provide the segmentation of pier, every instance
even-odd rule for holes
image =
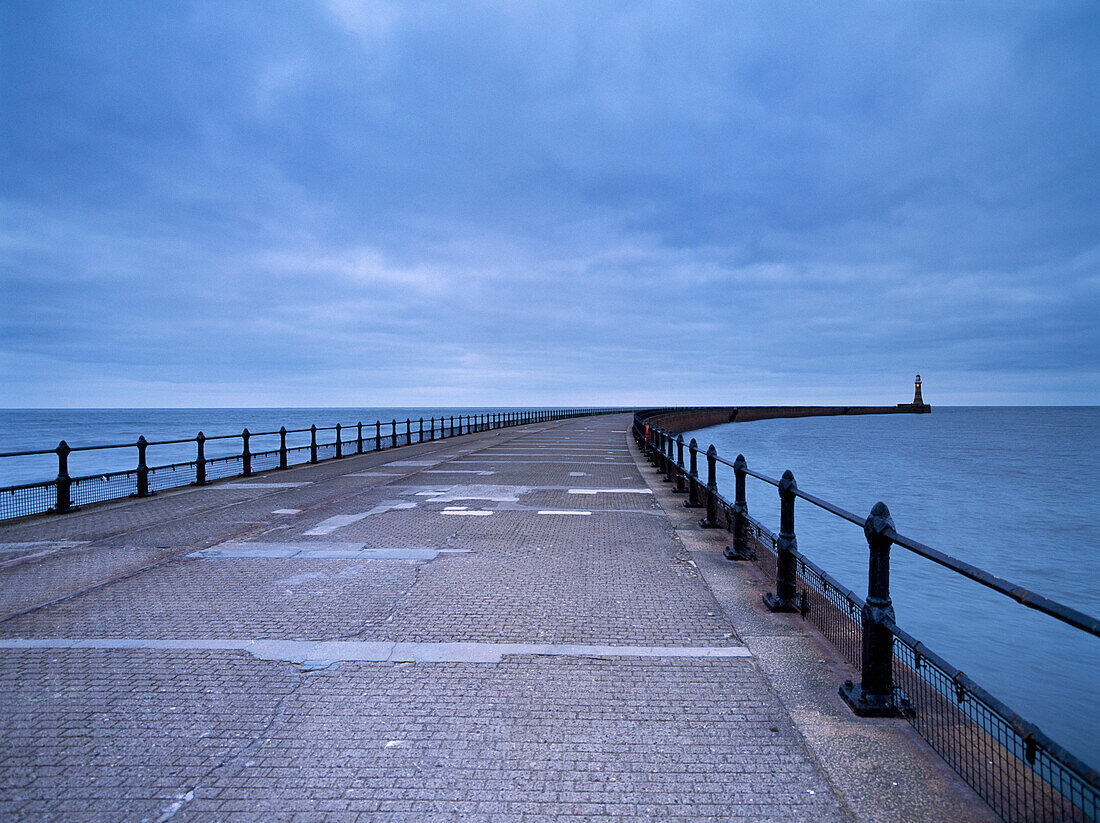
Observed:
[[[0,524],[0,679],[0,817],[31,820],[638,820],[993,820],[995,815],[903,717],[859,717],[841,697],[837,686],[862,674],[797,608],[770,609],[762,596],[777,580],[730,556],[775,545],[758,529],[744,545],[747,522],[673,450],[675,423],[697,426],[701,409],[678,418],[654,416],[651,432],[638,431],[644,418],[618,413],[469,427],[461,436],[418,438],[363,448],[310,462]]]

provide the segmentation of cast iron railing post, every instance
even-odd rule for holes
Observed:
[[[286,469],[288,465],[288,455],[286,441],[287,430],[286,430],[285,426],[281,426],[279,432],[280,436],[279,457],[279,469]]]
[[[140,435],[136,444],[138,451],[137,480],[137,497],[150,497],[148,480],[149,476],[149,468],[147,464],[146,453],[148,443],[144,435]]]
[[[706,453],[708,464],[708,477],[706,489],[706,517],[700,520],[701,528],[718,528],[717,513],[717,485],[716,474],[717,452],[715,446],[711,444]]]
[[[684,450],[684,440],[682,434],[678,434],[676,441],[677,454],[676,469],[676,481],[675,492],[682,493],[686,492],[685,481]]]
[[[889,559],[894,525],[888,507],[880,500],[872,509],[863,527],[869,548],[868,594],[861,614],[862,632],[861,683],[857,685],[848,679],[838,693],[858,716],[895,716],[910,708],[904,698],[895,699],[893,677],[893,634],[889,624],[894,622],[894,614],[889,589]]]
[[[310,463],[318,463],[318,457],[317,430],[316,424],[312,424],[310,429],[311,433],[310,456]]]
[[[71,488],[72,482],[68,468],[68,456],[71,452],[71,448],[67,445],[66,441],[61,440],[56,450],[58,457],[58,477],[56,483],[56,512],[62,513],[74,510],[71,501]]]
[[[338,421],[335,428],[336,436],[335,442],[336,448],[336,453],[335,455],[338,459],[343,457],[341,439],[341,425]]]
[[[395,448],[397,445],[397,427],[396,420],[392,418],[391,425],[391,448]]]
[[[779,493],[781,501],[780,528],[777,549],[776,594],[769,592],[762,597],[769,612],[791,612],[799,610],[796,593],[795,561],[794,552],[798,551],[794,527],[794,506],[797,487],[794,477],[790,470],[785,470],[779,484]]]
[[[662,447],[664,468],[665,475],[662,482],[673,482],[675,471],[675,466],[673,456],[673,439],[671,434],[663,433]]]
[[[424,442],[424,422],[422,416],[419,420],[419,428],[418,443]]]
[[[748,552],[745,538],[746,520],[748,510],[746,496],[746,475],[747,463],[743,455],[739,454],[734,462],[735,486],[735,496],[732,523],[734,533],[732,550],[728,546],[723,553],[728,560],[750,560],[755,558]]]
[[[363,425],[361,420],[357,424],[357,454],[363,454]]]
[[[252,475],[251,456],[249,445],[250,433],[246,427],[242,433],[242,475],[248,477]]]
[[[434,416],[430,418],[429,433],[429,442],[434,441],[435,439],[435,433]]]
[[[408,417],[406,420],[406,445],[412,445],[411,436],[411,421]]]
[[[702,505],[699,499],[698,490],[699,481],[698,474],[697,459],[698,447],[696,439],[692,438],[688,445],[690,466],[688,478],[688,488],[689,498],[682,504],[688,508],[700,508]]]
[[[195,485],[206,485],[207,481],[206,474],[206,463],[204,446],[206,438],[204,434],[200,431],[196,438],[197,449],[196,466],[196,474]]]
[[[375,425],[376,429],[375,440],[375,451],[381,451],[381,439],[380,428],[381,424],[379,420],[377,420]]]

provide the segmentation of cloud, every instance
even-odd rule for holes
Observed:
[[[235,390],[289,404],[305,390],[321,404],[365,392],[397,402],[605,402],[892,401],[881,389],[920,370],[937,401],[1098,402],[1096,323],[1100,185],[1099,13],[1094,4],[799,3],[606,6],[565,3],[394,4],[340,2],[241,6],[196,1],[167,8],[120,2],[91,9],[81,4],[6,4],[1,12],[0,285],[10,299],[0,313],[0,369],[9,404],[39,406],[109,402],[118,374],[156,384],[163,403],[174,387],[232,404]]]

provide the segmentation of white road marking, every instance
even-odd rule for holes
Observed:
[[[592,511],[574,510],[540,510],[536,513],[540,515],[575,515],[588,516],[592,514]]]
[[[444,510],[439,513],[446,515],[457,515],[480,516],[486,516],[491,515],[495,512],[486,510]]]
[[[273,510],[272,514],[280,514],[280,515],[301,513],[301,509],[279,509],[277,510]]]
[[[605,493],[608,494],[626,494],[630,493],[637,494],[652,494],[653,492],[648,489],[624,488],[617,488],[613,489],[568,489],[569,494],[593,495]]]
[[[224,484],[211,486],[210,488],[251,489],[297,488],[298,487],[312,484],[312,481],[305,481],[301,482],[262,482],[251,483],[243,482]]]
[[[433,469],[429,469],[421,472],[422,473],[445,474],[472,474],[482,476],[487,476],[495,474],[495,472],[490,470],[477,470]]]
[[[334,640],[327,641],[220,638],[159,639],[151,638],[0,638],[0,649],[20,651],[36,649],[213,650],[244,650],[258,659],[299,663],[310,661],[353,661],[443,663],[499,663],[507,655],[582,657],[688,658],[748,658],[753,655],[745,646],[630,646],[562,644],[484,643],[474,642],[432,643]]]

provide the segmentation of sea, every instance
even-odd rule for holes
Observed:
[[[888,505],[899,532],[1086,613],[1100,616],[1100,487],[1096,462],[1100,451],[1100,407],[935,407],[931,414],[803,418],[722,425],[684,434],[732,461],[741,452],[752,469],[775,478],[790,468],[800,488],[863,516],[880,499]],[[891,555],[891,591],[898,624],[1094,768],[1100,765],[1100,640],[1031,610],[896,546]],[[166,440],[256,432],[362,423],[372,435],[373,423],[410,420],[416,432],[421,418],[509,411],[502,408],[361,408],[122,409],[0,410],[0,453],[54,449],[63,438],[71,447]],[[799,500],[796,504],[796,531],[799,550],[856,593],[866,595],[867,549],[861,529]],[[55,454],[0,459],[0,487],[54,478],[58,472]],[[131,448],[73,453],[69,472],[75,477],[134,467],[137,449]],[[750,513],[777,532],[780,502],[775,488],[749,477],[747,495]],[[192,443],[149,447],[150,466],[195,459]],[[239,452],[241,438],[208,442],[207,457]],[[733,472],[719,463],[719,488],[732,500]],[[277,446],[277,435],[253,437],[253,451]],[[309,443],[308,431],[287,437],[291,446]]]
[[[800,489],[864,517],[879,500],[888,505],[898,532],[1095,617],[1100,613],[1100,407],[935,407],[932,413],[783,419],[726,424],[683,434],[705,451],[712,443],[721,457],[732,461],[741,453],[752,470],[776,479],[790,469]],[[1028,608],[900,547],[891,550],[891,592],[897,624],[1095,769],[1100,765],[1100,640]],[[798,550],[861,597],[867,594],[868,552],[862,529],[799,499],[795,502]],[[777,488],[748,477],[745,492],[750,514],[778,532],[780,502]],[[718,485],[724,495],[733,500],[733,471],[718,463]]]

